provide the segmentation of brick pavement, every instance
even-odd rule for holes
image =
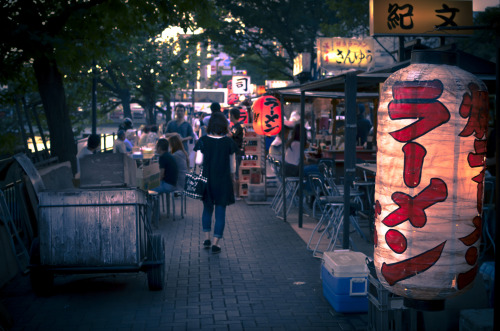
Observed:
[[[119,274],[77,275],[56,276],[53,296],[47,297],[36,297],[31,290],[28,276],[18,276],[0,290],[0,299],[15,320],[14,330],[366,330],[368,318],[367,314],[337,314],[323,297],[320,275],[320,260],[312,257],[304,242],[289,224],[275,217],[270,207],[266,205],[248,205],[242,200],[228,207],[225,237],[221,242],[222,254],[214,255],[200,247],[203,237],[200,219],[202,208],[201,202],[188,199],[188,209],[184,219],[174,221],[162,217],[159,229],[164,235],[166,246],[166,286],[163,291],[149,292],[145,273]]]

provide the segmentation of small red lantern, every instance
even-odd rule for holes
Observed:
[[[229,105],[233,105],[237,103],[239,100],[239,96],[236,94],[230,94],[228,97],[228,103]]]
[[[253,127],[256,133],[262,135],[272,136],[277,134],[281,131],[282,127],[281,118],[282,114],[281,105],[279,101],[274,97],[267,95],[259,98],[254,102],[252,107],[253,119]]]

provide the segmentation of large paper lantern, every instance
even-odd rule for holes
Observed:
[[[457,55],[448,52],[414,51],[411,65],[392,74],[383,85],[378,113],[377,146],[377,171],[375,191],[375,243],[374,260],[379,280],[390,291],[405,298],[405,305],[423,309],[437,310],[444,308],[444,299],[458,294],[471,287],[478,270],[477,266],[481,232],[481,219],[488,116],[488,97],[486,85],[473,75],[453,65]]]
[[[280,101],[274,97],[267,95],[259,98],[254,102],[252,108],[253,120],[253,124],[254,130],[257,134],[262,135],[272,136],[278,134],[281,130],[282,126],[282,122],[281,118],[282,114]]]

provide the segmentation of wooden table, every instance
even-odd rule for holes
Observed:
[[[356,166],[359,169],[366,172],[371,175],[376,175],[377,167],[376,163],[357,163]]]

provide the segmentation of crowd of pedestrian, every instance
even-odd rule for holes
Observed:
[[[211,103],[211,114],[202,113],[191,123],[187,121],[186,107],[178,103],[174,109],[174,118],[165,122],[159,127],[155,125],[142,125],[138,130],[134,129],[132,119],[126,118],[119,126],[113,148],[114,153],[132,154],[145,148],[154,150],[160,171],[160,185],[152,190],[158,193],[170,193],[184,190],[186,174],[191,171],[203,171],[203,175],[207,177],[207,188],[202,199],[204,207],[201,217],[202,229],[206,234],[206,238],[202,245],[214,254],[221,253],[220,242],[223,236],[226,219],[225,214],[226,207],[239,199],[235,194],[237,190],[237,172],[243,149],[244,129],[240,122],[240,111],[236,108],[231,109],[226,115],[221,110],[220,103]],[[89,137],[87,145],[81,152],[81,156],[90,154],[95,148],[95,137]],[[213,239],[211,237],[213,227]]]

